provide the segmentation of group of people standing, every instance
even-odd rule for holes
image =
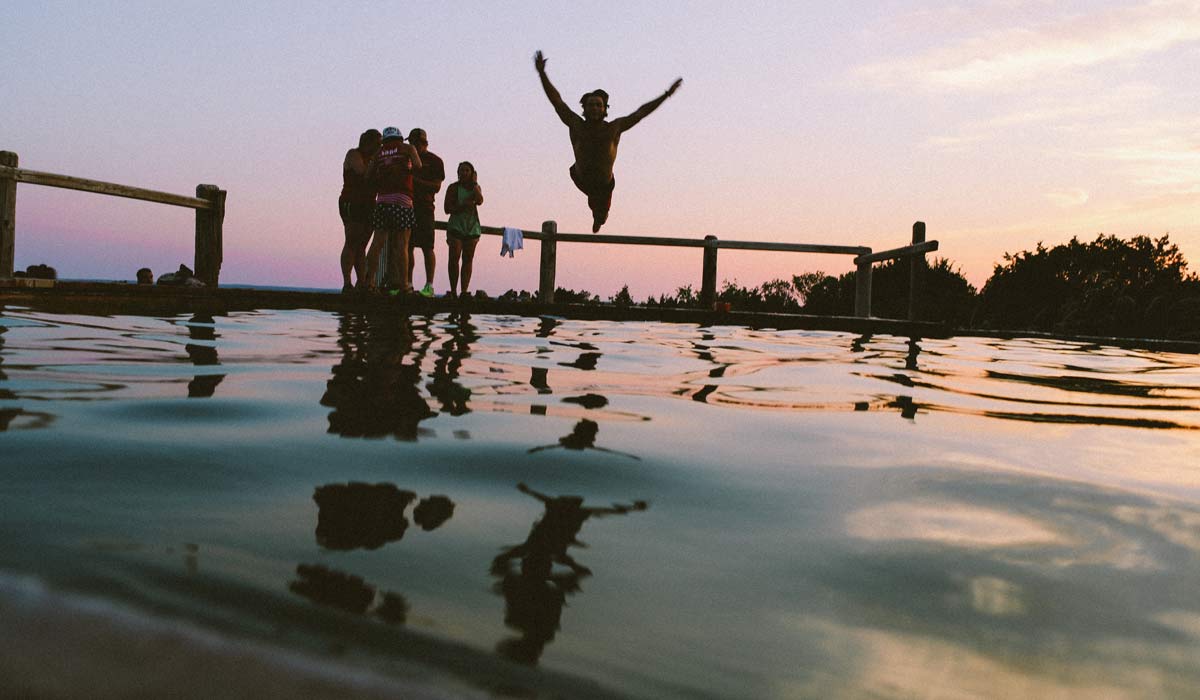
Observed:
[[[381,132],[370,128],[360,136],[358,146],[348,151],[343,162],[343,186],[339,199],[339,212],[344,225],[345,240],[340,259],[344,293],[356,291],[432,297],[435,272],[434,229],[436,197],[446,176],[442,159],[428,149],[427,133],[418,127],[409,132],[407,143],[399,128],[390,125]],[[468,296],[476,244],[481,234],[477,207],[484,202],[474,166],[466,160],[457,166],[457,181],[448,186],[443,207],[449,217],[447,226],[449,297]],[[412,284],[416,249],[422,249],[426,284],[418,292]],[[380,267],[386,263],[383,278],[380,285]],[[358,282],[352,285],[352,271]]]
[[[361,134],[358,147],[346,153],[339,208],[345,228],[345,243],[341,256],[344,293],[359,289],[371,292],[381,292],[377,279],[381,261],[388,261],[384,285],[392,294],[434,296],[433,281],[436,265],[434,250],[434,211],[445,173],[442,160],[429,150],[425,130],[413,128],[406,141],[397,127],[386,127],[382,132],[372,129]],[[663,94],[624,116],[608,121],[609,94],[600,88],[584,94],[580,101],[582,114],[576,114],[568,107],[546,73],[547,58],[538,50],[533,60],[542,88],[560,120],[567,126],[575,160],[569,171],[574,185],[587,196],[595,234],[607,222],[615,181],[613,170],[621,135],[653,112],[679,89],[683,79],[676,79]],[[483,201],[474,165],[464,161],[457,166],[457,180],[446,189],[444,208],[449,217],[447,226],[449,297],[465,296],[470,285],[475,247],[481,234],[477,208]],[[423,250],[426,285],[416,293],[412,283],[415,249]],[[351,270],[358,276],[357,288],[351,284]]]

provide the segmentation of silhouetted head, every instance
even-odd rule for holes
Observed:
[[[139,284],[153,284],[154,280],[153,273],[150,268],[144,267],[138,270],[136,274],[137,282]]]
[[[474,166],[469,161],[462,161],[457,168],[457,173],[459,181],[464,182],[469,182],[474,183],[477,179],[477,173]]]
[[[403,142],[404,138],[400,129],[394,126],[389,126],[384,129],[382,133],[382,140],[384,141],[399,140]]]
[[[553,506],[569,510],[578,509],[582,507],[584,500],[581,496],[566,495],[555,497],[552,501]]]
[[[598,433],[598,423],[588,419],[581,419],[573,428],[571,434],[559,439],[559,443],[564,447],[568,449],[583,449],[594,447],[595,440]]]
[[[420,153],[425,153],[428,145],[427,135],[424,129],[418,128],[414,128],[409,132],[408,139],[409,143],[415,147]]]
[[[583,111],[584,118],[588,121],[600,121],[607,117],[609,97],[607,92],[602,89],[597,89],[583,95],[580,100]]]
[[[380,131],[375,129],[368,129],[361,134],[359,139],[358,146],[359,150],[372,155],[378,148],[382,138]]]

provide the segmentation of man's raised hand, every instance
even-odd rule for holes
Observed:
[[[682,83],[682,78],[677,78],[671,85],[666,92],[668,97],[673,95],[678,89]],[[544,59],[543,62],[544,65]]]
[[[545,67],[547,60],[544,56],[541,50],[537,50],[534,57],[535,68],[539,73],[543,73],[545,71]]]

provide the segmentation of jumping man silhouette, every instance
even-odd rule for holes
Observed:
[[[576,162],[570,167],[570,174],[575,186],[588,196],[588,203],[593,215],[593,233],[598,232],[607,219],[615,183],[613,168],[621,135],[655,110],[680,87],[683,79],[677,78],[661,96],[643,105],[629,115],[606,122],[608,107],[608,94],[600,89],[587,93],[581,98],[582,116],[572,112],[563,101],[560,94],[550,81],[545,70],[547,60],[540,50],[535,53],[534,61],[543,89],[561,121],[568,127]]]

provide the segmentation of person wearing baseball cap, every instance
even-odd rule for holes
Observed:
[[[413,207],[413,172],[423,166],[420,155],[411,144],[406,144],[399,128],[390,125],[382,131],[382,142],[368,169],[367,180],[375,185],[375,206],[372,217],[373,238],[368,256],[368,291],[377,291],[375,283],[381,256],[385,246],[389,252],[387,278],[394,292],[412,293],[412,285],[408,275],[408,243],[414,222]]]

